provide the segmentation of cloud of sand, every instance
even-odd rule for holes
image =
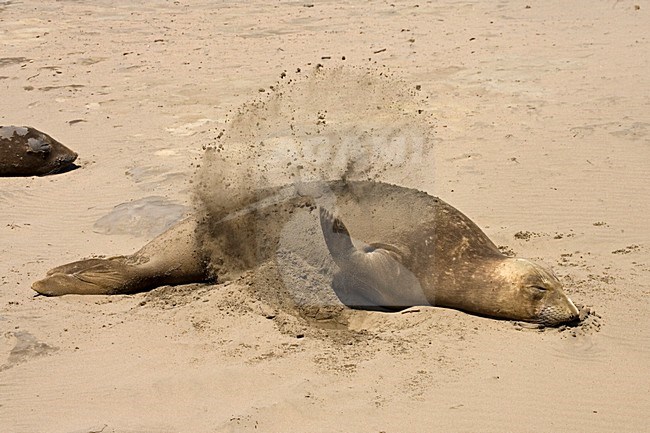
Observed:
[[[414,86],[394,78],[388,70],[342,67],[328,68],[317,67],[309,71],[288,75],[258,99],[243,106],[230,120],[215,142],[208,148],[196,178],[195,196],[198,213],[203,216],[199,228],[204,250],[208,253],[213,272],[220,278],[230,276],[232,271],[247,269],[271,261],[278,265],[274,276],[259,276],[274,294],[288,288],[296,299],[305,299],[304,286],[319,287],[330,280],[335,268],[324,245],[314,205],[336,208],[336,196],[327,193],[327,180],[373,180],[414,187],[424,175],[429,176],[432,169],[431,151],[434,144],[434,120],[427,110],[426,97]],[[296,252],[296,245],[313,245],[315,250]],[[308,277],[304,272],[305,267],[317,267],[317,272]],[[299,198],[306,195],[319,198],[311,201]],[[305,212],[294,212],[294,208],[307,208]],[[304,268],[298,272],[290,271],[297,266]],[[283,185],[294,185],[279,191]]]
[[[256,191],[274,186],[334,179],[377,180],[408,186],[416,186],[417,179],[433,170],[430,152],[434,142],[433,119],[427,110],[426,100],[415,87],[393,77],[389,71],[339,66],[332,68],[317,67],[306,73],[297,73],[294,77],[286,76],[259,99],[243,106],[230,121],[215,143],[207,149],[196,183],[198,203],[214,216],[225,216],[254,200]]]

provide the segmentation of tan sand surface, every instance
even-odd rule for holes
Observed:
[[[593,1],[288,2],[0,0],[0,124],[30,125],[44,131],[79,153],[79,169],[55,177],[0,178],[0,432],[371,432],[650,432],[650,203],[650,5],[639,0]],[[553,267],[573,300],[596,311],[582,327],[541,330],[438,308],[415,308],[403,313],[358,312],[346,326],[321,327],[275,308],[244,290],[255,277],[254,273],[227,284],[166,287],[138,295],[35,297],[29,285],[54,266],[83,257],[133,252],[192,206],[193,175],[203,153],[239,106],[267,91],[282,75],[318,63],[389,69],[426,100],[424,111],[435,119],[430,170],[404,182],[443,198],[471,217],[499,245]]]

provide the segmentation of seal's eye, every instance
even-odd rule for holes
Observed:
[[[543,292],[547,291],[547,288],[540,286],[529,286],[532,288],[538,291]]]

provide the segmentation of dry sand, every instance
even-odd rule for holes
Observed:
[[[45,131],[79,153],[81,169],[52,177],[0,179],[0,432],[221,432],[234,431],[385,432],[474,431],[491,432],[648,432],[650,423],[649,214],[650,118],[650,5],[623,0],[602,2],[369,2],[266,2],[150,1],[143,4],[101,1],[24,1],[0,1],[0,124],[30,125]],[[430,170],[403,181],[451,202],[478,223],[497,244],[552,266],[576,303],[590,306],[597,312],[584,327],[542,331],[444,309],[419,308],[400,314],[360,312],[345,326],[318,326],[255,298],[246,287],[261,283],[254,272],[228,284],[167,287],[134,296],[36,298],[29,285],[54,266],[83,257],[132,252],[192,206],[193,174],[204,152],[239,107],[270,88],[282,74],[319,63],[390,69],[426,99],[425,113],[435,119]]]

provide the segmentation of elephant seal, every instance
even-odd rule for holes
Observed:
[[[402,232],[395,243],[371,243],[353,242],[349,232],[342,220],[321,207],[320,217],[323,233],[329,250],[340,271],[334,278],[333,287],[342,302],[349,306],[367,309],[381,307],[391,309],[401,309],[418,305],[447,307],[484,316],[525,321],[551,326],[578,320],[579,311],[563,291],[561,283],[551,271],[528,260],[504,256],[482,231],[463,214],[441,200],[432,198],[434,218],[427,224]]]
[[[158,285],[200,282],[213,275],[218,279],[274,259],[282,248],[294,248],[309,263],[325,268],[323,256],[334,262],[340,271],[334,276],[332,286],[340,300],[349,307],[395,309],[419,305],[448,307],[480,315],[554,325],[576,320],[579,311],[564,293],[561,284],[551,271],[529,261],[504,256],[479,227],[459,211],[438,198],[417,190],[379,182],[342,180],[303,185],[292,185],[259,191],[254,198],[226,216],[206,204],[200,215],[171,228],[133,255],[114,258],[84,260],[52,269],[45,279],[35,282],[31,288],[42,294],[91,293],[96,294],[125,293],[153,288]],[[359,239],[352,241],[351,232]]]
[[[31,127],[11,126],[0,126],[0,176],[38,176],[52,174],[67,170],[74,167],[73,163],[77,157],[76,153],[48,135]]]

